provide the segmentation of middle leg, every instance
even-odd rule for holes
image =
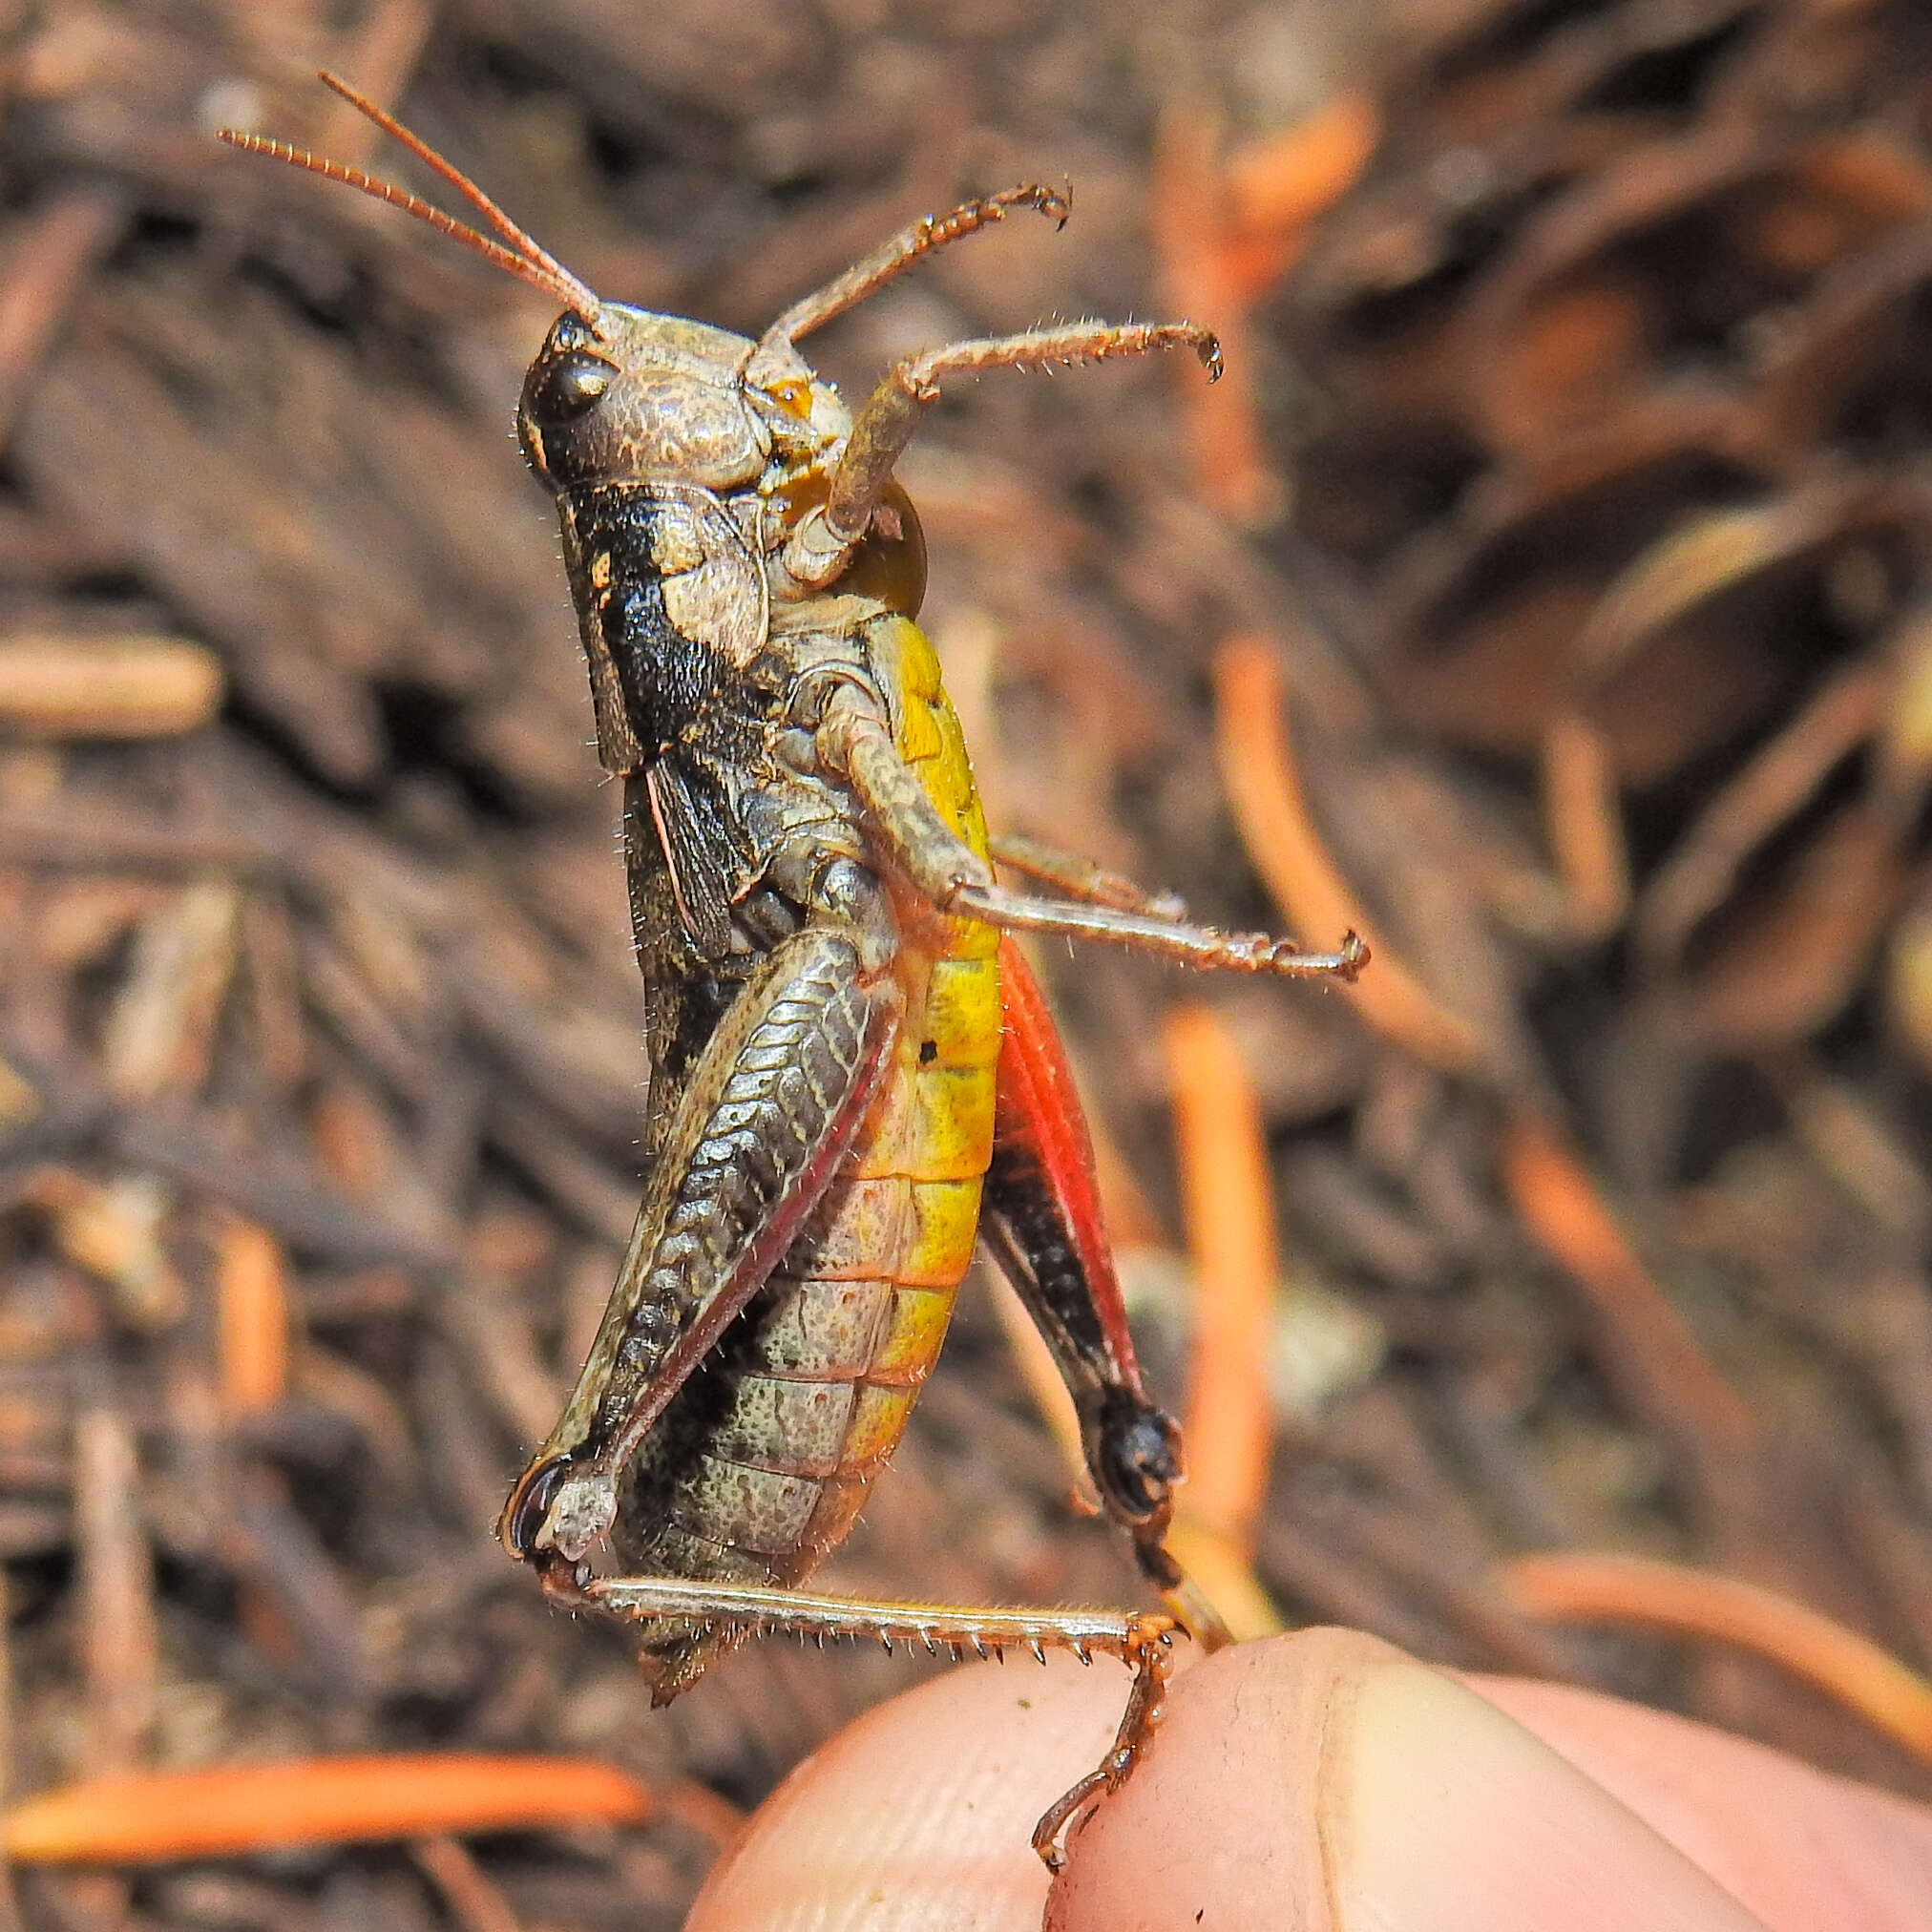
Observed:
[[[1237,934],[1152,914],[1034,897],[997,884],[990,866],[945,824],[898,751],[875,701],[855,685],[840,685],[828,699],[815,733],[825,765],[849,778],[900,871],[940,911],[977,918],[1001,930],[1055,933],[1129,945],[1197,967],[1353,981],[1369,960],[1368,946],[1351,932],[1334,953],[1307,953],[1291,940],[1260,934]]]
[[[997,865],[1052,887],[1067,898],[1166,918],[1186,919],[1186,907],[1177,895],[1166,891],[1149,893],[1129,878],[1114,872],[1095,861],[1025,834],[1009,832],[992,835],[989,846]]]

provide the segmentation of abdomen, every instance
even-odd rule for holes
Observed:
[[[972,1258],[992,1141],[1000,1021],[997,931],[973,920],[942,918],[908,905],[895,968],[905,1009],[890,1072],[809,1228],[662,1419],[627,1481],[625,1555],[657,1574],[776,1586],[798,1585],[849,1532],[869,1487],[898,1443],[918,1389],[938,1355],[958,1285]],[[928,640],[907,619],[880,618],[867,634],[882,687],[896,695],[896,742],[941,814],[976,850],[985,851],[985,830],[966,751]],[[699,1672],[719,1642],[665,1630],[659,1694],[669,1695]]]

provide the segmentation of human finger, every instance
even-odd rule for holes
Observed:
[[[1136,1774],[1076,1836],[1046,1922],[1063,1932],[1224,1924],[1256,1928],[1429,1928],[1519,1922],[1583,1928],[1847,1926],[1876,1932],[1932,1922],[1932,1814],[1697,1726],[1558,1687],[1485,1683],[1491,1700],[1355,1632],[1313,1631],[1221,1654],[1175,1681],[1167,1720]],[[1037,1926],[1047,1882],[1026,1841],[1034,1816],[1101,1755],[1120,1711],[1124,1682],[1102,1664],[1087,1673],[1063,1661],[1051,1670],[983,1668],[940,1678],[851,1726],[782,1788],[703,1894],[693,1928]],[[1497,1707],[1508,1706],[1551,1740],[1543,1743]]]

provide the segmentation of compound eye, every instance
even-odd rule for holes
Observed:
[[[585,415],[605,394],[618,371],[615,364],[583,350],[572,350],[542,360],[533,368],[525,388],[524,408],[536,422],[549,427],[566,424]]]
[[[811,388],[809,382],[800,379],[785,379],[770,386],[766,392],[784,410],[802,421],[809,421],[812,407]]]

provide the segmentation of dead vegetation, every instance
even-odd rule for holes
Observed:
[[[424,5],[103,8],[54,0],[5,42],[0,326],[0,1527],[10,1644],[6,1841],[27,1926],[670,1926],[738,1807],[914,1666],[764,1647],[652,1716],[613,1634],[551,1619],[487,1534],[511,1475],[552,1420],[629,1229],[641,1064],[620,880],[552,526],[507,433],[542,304],[379,209],[215,148],[222,120],[389,166],[309,73],[325,62],[406,115],[598,289],[746,328],[921,207],[1035,175],[1076,180],[1074,223],[972,243],[826,332],[823,363],[852,386],[903,347],[1058,314],[1189,311],[1225,328],[1234,375],[1212,392],[1148,369],[989,383],[944,411],[904,470],[934,552],[933,625],[999,819],[1183,892],[1204,915],[1377,943],[1356,994],[1196,983],[1125,957],[1046,956],[1107,1140],[1104,1177],[1159,1382],[1200,1418],[1186,1556],[1235,1621],[1341,1619],[1455,1664],[1564,1676],[1665,1703],[1924,1796],[1932,1663],[1931,917],[1926,897],[1932,119],[1925,29],[1905,0],[1463,5],[1380,91],[1335,94],[1271,14],[956,4]],[[836,1582],[963,1600],[1106,1601],[1133,1587],[1121,1553],[1077,1510],[994,1303],[976,1297]],[[306,1768],[189,1792],[83,1781],[275,1760]]]

